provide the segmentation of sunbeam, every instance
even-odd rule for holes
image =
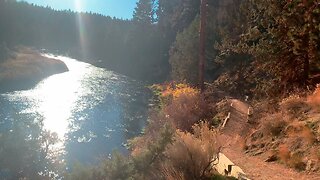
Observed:
[[[77,21],[79,37],[80,55],[81,53],[82,57],[86,57],[86,46],[85,48],[86,43],[85,36],[86,32],[83,22],[83,13],[78,13],[77,16]],[[81,0],[75,0],[74,2],[74,6],[77,12],[81,12],[83,9],[83,4]]]

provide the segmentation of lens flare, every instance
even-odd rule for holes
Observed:
[[[83,4],[81,0],[75,0],[74,2],[74,6],[76,10],[78,13],[76,19],[78,27],[79,39],[80,52],[79,53],[84,57],[86,57],[86,41],[85,37],[86,31],[83,19],[84,18],[84,14],[80,12],[84,11],[83,10]]]

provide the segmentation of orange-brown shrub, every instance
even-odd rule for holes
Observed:
[[[159,140],[163,139],[163,134],[157,133],[157,137],[151,137],[147,134],[139,138],[135,138],[134,146],[135,150],[131,155],[135,160],[139,160],[139,164],[143,163],[146,161],[150,160],[150,155],[153,162],[151,164],[147,162],[148,168],[144,170],[148,172],[144,174],[144,178],[151,179],[157,178],[164,179],[200,179],[211,176],[213,174],[211,164],[213,162],[213,158],[217,156],[220,147],[216,140],[217,132],[209,127],[209,123],[202,122],[199,124],[195,124],[192,128],[193,133],[187,132],[183,132],[180,130],[176,130],[174,134],[173,142],[166,145],[163,151],[155,152],[154,149],[160,147]],[[138,170],[141,170],[140,166],[134,167]],[[156,152],[156,155],[152,153]]]
[[[204,97],[200,93],[198,89],[189,86],[185,84],[177,84],[169,83],[171,84],[158,85],[154,85],[152,88],[158,95],[159,100],[161,105],[159,114],[168,121],[172,123],[175,127],[183,131],[190,131],[193,124],[200,121],[200,120],[209,119],[212,115],[210,108]]]
[[[278,155],[280,159],[284,162],[287,162],[290,158],[290,152],[287,146],[288,145],[282,144],[281,144],[278,149]]]
[[[194,95],[184,94],[172,100],[172,102],[167,105],[167,106],[163,108],[163,112],[166,116],[167,118],[171,120],[175,127],[183,131],[190,131],[193,124],[200,121],[201,120],[207,119],[210,115],[209,107],[208,106],[204,99],[199,95]]]
[[[287,145],[282,144],[281,146],[280,144],[278,151],[278,155],[281,161],[283,162],[290,167],[294,168],[301,171],[304,170],[305,170],[306,165],[303,161],[303,154],[298,152],[294,153],[290,152],[289,147],[288,149]]]
[[[288,124],[288,122],[283,118],[282,114],[277,114],[273,115],[268,118],[263,122],[262,127],[263,134],[270,136],[269,135],[276,137],[280,136],[285,129]]]
[[[178,179],[183,175],[183,179],[199,179],[210,176],[212,172],[211,163],[213,162],[213,158],[216,157],[219,151],[219,145],[216,138],[217,132],[209,128],[209,124],[202,122],[193,126],[194,133],[184,132],[177,130],[175,140],[173,144],[169,146],[165,154],[168,159],[167,166],[171,168],[165,170],[167,177],[174,177]]]
[[[285,133],[286,133],[289,138],[302,138],[304,143],[309,144],[313,144],[316,140],[316,138],[311,129],[302,122],[296,121],[294,121],[288,126]]]
[[[291,96],[285,99],[280,103],[281,109],[284,113],[288,115],[290,119],[303,119],[305,114],[311,110],[312,109],[310,105],[306,102],[306,99],[298,96]]]
[[[317,108],[319,108],[320,106],[320,84],[318,84],[316,89],[315,89],[314,93],[308,96],[307,101],[309,104]]]

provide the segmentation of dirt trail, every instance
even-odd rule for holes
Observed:
[[[320,174],[314,174],[300,173],[283,165],[279,164],[275,162],[264,162],[265,157],[261,156],[250,156],[244,153],[243,149],[243,145],[244,139],[253,129],[252,125],[247,122],[247,114],[249,105],[245,103],[235,99],[231,99],[229,103],[233,105],[230,108],[230,118],[227,123],[225,127],[221,132],[219,139],[222,143],[224,147],[222,152],[231,160],[237,165],[243,169],[243,170],[250,179],[265,180],[316,180],[320,180]]]

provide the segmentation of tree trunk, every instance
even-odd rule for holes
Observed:
[[[204,90],[204,82],[205,58],[205,49],[206,31],[206,25],[207,7],[207,0],[201,0],[200,19],[200,35],[199,54],[199,86],[202,93]]]
[[[310,66],[309,61],[307,54],[305,57],[304,55],[304,62],[303,77],[303,82],[304,80],[303,84],[306,84],[309,78],[309,76]]]

